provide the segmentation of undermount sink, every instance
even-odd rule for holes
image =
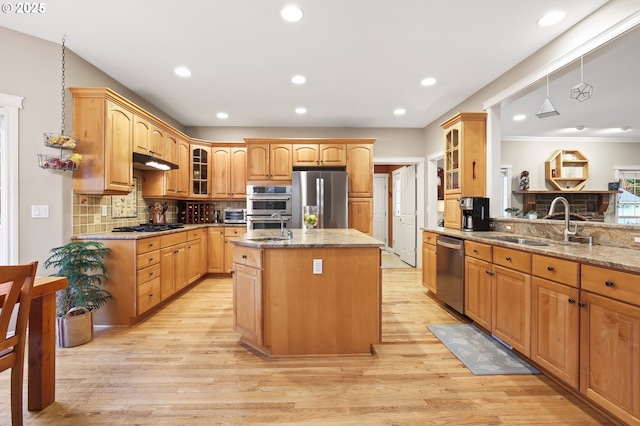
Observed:
[[[512,236],[493,236],[488,238],[502,241],[519,244],[531,246],[549,246],[552,244],[536,240],[532,240],[524,238]]]

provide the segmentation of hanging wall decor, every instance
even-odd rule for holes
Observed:
[[[545,100],[540,108],[535,115],[539,118],[545,118],[557,115],[559,115],[559,113],[551,103],[549,97],[549,75],[547,75],[547,84],[546,82],[547,90],[547,96]]]
[[[589,84],[584,82],[583,73],[583,58],[581,55],[581,64],[580,68],[581,72],[581,83],[577,85],[572,88],[570,94],[570,98],[574,99],[580,102],[584,101],[590,98],[593,91],[593,87]]]

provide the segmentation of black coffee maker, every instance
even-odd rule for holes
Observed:
[[[461,219],[461,230],[466,231],[490,231],[489,208],[489,199],[482,197],[463,197],[460,199]]]

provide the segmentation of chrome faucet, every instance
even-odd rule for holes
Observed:
[[[278,219],[280,220],[280,226],[281,224],[280,231],[280,237],[281,239],[285,239],[285,235],[284,220],[281,215],[281,214],[276,212],[271,215],[271,218]],[[293,238],[293,234],[291,230],[287,230],[287,234],[286,238],[289,239]]]
[[[552,215],[556,206],[557,202],[561,202],[564,206],[564,217],[565,227],[563,231],[563,235],[564,241],[569,241],[569,236],[575,236],[577,232],[577,225],[576,223],[573,231],[569,231],[570,213],[570,208],[569,203],[566,198],[560,196],[555,198],[554,198],[550,206],[548,215]]]

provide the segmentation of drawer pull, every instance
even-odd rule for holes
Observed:
[[[149,297],[153,297],[154,295],[154,293],[149,293]]]
[[[605,280],[605,286],[609,287],[613,287],[614,285],[615,284],[611,281],[607,280],[606,282]]]
[[[485,270],[485,273],[489,275],[494,275],[492,271],[488,270]]]
[[[150,262],[154,261],[154,258],[152,257],[150,258],[149,259]]]
[[[477,249],[473,249],[473,250],[474,253],[478,253],[478,250]]]
[[[554,269],[553,266],[549,266],[548,265],[547,270],[551,272],[555,270]]]
[[[154,274],[154,272],[150,272],[149,275],[149,276],[153,276]]]
[[[586,305],[586,303],[584,302],[578,302],[578,306],[581,307],[585,307]]]
[[[240,257],[242,257],[242,259],[247,259],[247,255],[244,254]]]
[[[575,299],[571,298],[570,299],[569,297],[568,302],[571,304],[575,303]]]
[[[505,258],[507,261],[511,261],[512,259],[512,258],[508,256]]]

